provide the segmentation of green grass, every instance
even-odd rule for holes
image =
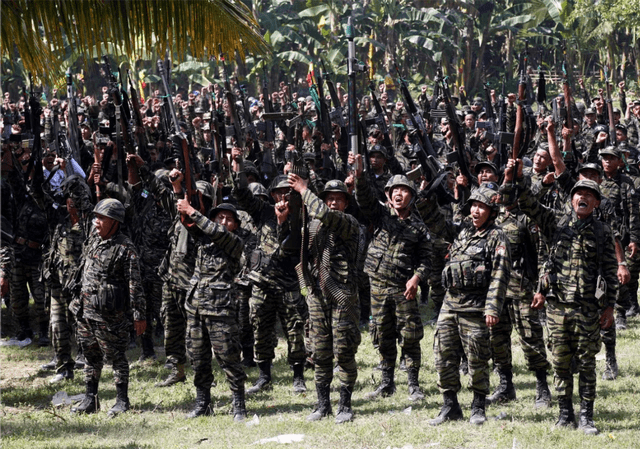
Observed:
[[[1,448],[232,448],[249,446],[258,440],[284,434],[304,434],[303,442],[284,445],[270,443],[265,447],[316,448],[522,448],[637,448],[640,444],[640,366],[635,362],[639,347],[640,319],[629,319],[629,329],[618,334],[618,358],[621,376],[614,382],[598,381],[595,421],[602,434],[590,438],[575,430],[556,430],[557,403],[549,410],[534,410],[535,376],[525,370],[522,351],[514,340],[515,383],[519,400],[508,405],[487,408],[489,421],[480,428],[467,423],[472,395],[465,387],[459,395],[466,421],[432,427],[426,422],[438,414],[442,396],[437,392],[432,346],[434,329],[427,325],[422,343],[423,359],[420,381],[427,399],[414,405],[407,398],[406,372],[396,372],[397,393],[392,397],[366,402],[363,396],[379,381],[380,373],[372,370],[379,360],[366,331],[357,355],[360,372],[353,400],[354,422],[336,426],[331,417],[311,424],[305,418],[312,411],[316,398],[311,370],[306,372],[308,393],[299,397],[291,392],[292,373],[286,363],[286,342],[280,339],[273,371],[275,382],[273,390],[248,399],[249,422],[257,414],[260,423],[254,425],[234,424],[230,415],[230,393],[222,372],[214,361],[214,373],[217,385],[212,391],[215,415],[191,420],[184,419],[194,400],[193,374],[189,369],[187,382],[164,390],[152,385],[167,374],[161,363],[140,365],[132,362],[130,392],[132,411],[114,419],[107,419],[106,412],[115,402],[115,389],[110,368],[104,370],[100,386],[101,412],[88,416],[72,416],[69,411],[70,406],[54,409],[50,398],[61,389],[72,395],[85,392],[80,371],[72,382],[50,386],[47,381],[51,373],[39,371],[39,365],[51,359],[52,349],[32,346],[22,349],[11,347],[0,347],[0,383],[2,403],[0,407]],[[332,395],[333,409],[337,408],[339,384],[334,380]],[[257,368],[248,370],[248,384],[256,380]],[[137,360],[139,349],[128,351],[129,361]],[[604,367],[604,360],[600,356],[597,365],[599,379]],[[492,373],[492,386],[497,385],[497,376]]]

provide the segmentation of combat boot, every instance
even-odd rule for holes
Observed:
[[[141,354],[138,360],[140,362],[144,362],[148,360],[153,361],[157,360],[157,356],[156,356],[151,335],[146,335],[144,334],[141,336],[142,350]]]
[[[253,346],[249,345],[243,347],[242,352],[243,356],[242,358],[242,362],[243,366],[249,368],[256,367],[257,365],[255,361],[254,360],[254,355]]]
[[[40,330],[38,342],[38,346],[41,347],[45,347],[50,346],[51,342],[48,333],[48,322],[43,322],[41,323],[40,324]]]
[[[86,393],[84,398],[79,405],[71,408],[71,413],[80,414],[89,414],[96,413],[100,409],[99,400],[97,395],[98,387],[98,381],[90,381],[86,383]]]
[[[634,303],[632,298],[632,303],[630,308],[626,312],[626,317],[628,318],[635,317],[639,315],[640,315],[640,306],[638,303],[637,298]]]
[[[264,391],[268,390],[272,388],[271,379],[271,361],[267,361],[265,362],[259,362],[258,365],[260,371],[259,376],[257,380],[253,386],[246,390],[246,395],[251,395],[256,393],[260,391]]]
[[[302,363],[293,365],[293,392],[297,394],[301,394],[306,393],[307,389],[304,379],[304,363]]]
[[[330,384],[320,384],[316,383],[316,388],[318,400],[315,410],[307,417],[307,421],[317,421],[331,414],[332,412],[330,400]]]
[[[353,389],[343,385],[340,391],[340,401],[339,401],[337,414],[335,420],[335,424],[340,424],[351,421],[353,418],[354,414],[351,407],[352,390]]]
[[[117,394],[116,401],[113,407],[108,411],[107,416],[112,418],[116,416],[129,410],[130,408],[130,402],[128,396],[128,383],[122,383],[120,384],[116,384],[116,390]]]
[[[512,401],[516,399],[516,392],[512,380],[513,373],[512,373],[511,369],[499,368],[498,373],[500,378],[500,382],[493,394],[486,399],[486,404],[489,405],[500,403],[504,403]]]
[[[183,364],[179,364],[172,367],[172,371],[170,375],[164,380],[155,384],[156,387],[168,387],[176,384],[182,382],[186,382],[186,377]]]
[[[390,367],[385,365],[382,369],[382,377],[381,382],[376,389],[372,392],[366,394],[364,398],[371,400],[380,397],[386,397],[390,396],[394,394],[396,390],[394,379],[394,375],[395,367]]]
[[[19,320],[19,327],[20,329],[16,336],[16,340],[23,341],[27,339],[31,339],[32,340],[34,336],[34,334],[30,326],[29,321],[28,319],[24,320]]]
[[[572,400],[570,396],[558,396],[559,412],[559,418],[556,423],[556,427],[570,427],[575,428],[576,426],[575,416],[573,408]]]
[[[210,388],[196,387],[196,399],[195,403],[194,408],[191,412],[187,414],[186,418],[195,418],[201,416],[207,416],[212,413],[211,406],[211,397]]]
[[[547,378],[547,374],[546,370],[542,369],[535,372],[536,376],[536,387],[535,408],[549,408],[551,405],[551,394],[548,385]]]
[[[79,370],[80,370],[84,369],[86,362],[86,360],[83,353],[78,353],[75,360],[74,369]]]
[[[627,325],[626,314],[624,313],[620,313],[616,312],[615,321],[616,330],[625,330],[627,329]]]
[[[444,400],[443,405],[439,414],[437,417],[429,421],[429,424],[433,426],[439,425],[447,421],[462,420],[463,418],[463,414],[457,398],[457,394],[452,391],[446,391],[443,395]]]
[[[244,387],[243,387],[237,391],[233,392],[233,418],[234,422],[240,422],[244,421],[247,416],[245,401],[245,394]]]
[[[486,396],[477,392],[474,392],[474,395],[471,408],[471,412],[470,423],[476,425],[482,425],[486,420],[485,408],[486,400]]]
[[[49,362],[45,364],[41,365],[41,369],[44,370],[55,370],[57,366],[57,357],[54,353],[54,355],[50,362]]]
[[[425,396],[424,395],[420,388],[418,380],[419,368],[414,366],[408,369],[407,373],[408,377],[408,381],[409,399],[412,401],[416,401],[423,400]]]
[[[599,432],[594,423],[593,419],[594,405],[594,401],[590,401],[582,400],[581,403],[580,410],[579,423],[578,428],[583,431],[585,435],[597,435]]]
[[[615,345],[605,345],[606,355],[606,365],[605,370],[602,376],[602,380],[616,380],[618,373],[618,368],[616,355],[615,350]]]

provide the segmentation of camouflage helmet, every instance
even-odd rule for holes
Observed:
[[[112,198],[110,198],[99,201],[92,212],[97,215],[102,215],[115,220],[121,223],[124,223],[125,217],[125,208],[123,204],[119,201]]]
[[[595,194],[598,200],[601,200],[601,192],[598,184],[594,181],[588,179],[584,179],[578,181],[572,188],[570,193],[572,198],[577,190],[585,188],[592,190]]]
[[[221,203],[216,207],[211,210],[209,215],[211,219],[215,219],[217,214],[222,211],[229,211],[233,214],[236,221],[239,227],[241,224],[241,220],[238,213],[236,208],[233,204],[229,203]]]
[[[85,179],[77,174],[73,174],[65,178],[60,185],[60,186],[66,199],[67,198],[72,196],[72,194],[78,196],[86,196],[87,198],[91,198],[91,191]]]
[[[391,190],[395,187],[399,186],[403,186],[408,187],[411,191],[413,196],[415,197],[417,193],[414,183],[408,179],[405,175],[398,174],[392,176],[388,181],[385,186],[385,193],[388,195]]]
[[[197,181],[196,182],[196,186],[197,190],[201,193],[203,197],[206,197],[212,200],[214,196],[213,187],[209,182],[203,180],[199,180]]]
[[[497,175],[495,176],[499,176],[499,171],[495,163],[494,163],[490,161],[486,160],[484,161],[478,162],[475,167],[475,170],[476,174],[479,174],[480,169],[484,167],[488,167],[489,168]]]
[[[578,170],[578,173],[583,172],[581,171],[590,169],[596,171],[601,177],[603,174],[603,170],[601,166],[601,165],[594,163],[585,163],[580,166]]]
[[[288,182],[288,178],[287,175],[279,175],[273,180],[269,189],[269,193],[273,193],[276,190],[282,188],[289,188],[290,186]]]
[[[326,196],[330,192],[336,192],[343,193],[348,201],[351,199],[351,195],[350,195],[346,186],[342,181],[334,179],[329,181],[326,183],[323,191],[318,194],[319,198],[324,201]]]
[[[499,211],[500,205],[500,195],[497,190],[497,185],[494,183],[483,183],[472,192],[462,211],[464,215],[468,215],[474,201],[480,202],[490,207],[495,212]]]
[[[254,182],[249,184],[249,189],[254,196],[263,196],[268,199],[269,195],[269,193],[265,187],[261,184],[257,182]]]
[[[170,171],[164,168],[162,168],[157,170],[154,173],[156,177],[157,178],[168,188],[171,190],[172,186],[169,176]]]

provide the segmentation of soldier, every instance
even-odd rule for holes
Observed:
[[[413,184],[403,175],[395,175],[389,179],[385,187],[387,206],[382,205],[374,195],[368,181],[363,177],[362,164],[362,155],[357,155],[354,160],[356,164],[356,193],[362,212],[374,227],[374,237],[368,249],[364,271],[370,276],[374,345],[378,345],[381,358],[382,380],[376,390],[368,394],[367,399],[395,394],[394,374],[397,356],[396,340],[399,340],[405,359],[408,377],[409,397],[414,401],[425,398],[419,387],[418,377],[421,360],[420,342],[424,333],[416,296],[419,283],[428,279],[431,263],[431,240],[429,232],[421,219],[412,212],[417,193]]]
[[[430,421],[430,425],[439,425],[446,421],[463,419],[463,413],[457,399],[457,392],[461,389],[459,369],[460,358],[463,351],[468,359],[469,387],[474,393],[470,420],[472,424],[481,425],[486,421],[485,410],[485,399],[489,391],[489,360],[491,353],[488,329],[498,323],[509,280],[511,264],[509,244],[505,234],[494,222],[498,214],[497,192],[481,184],[471,195],[462,212],[465,216],[470,214],[471,224],[463,221],[457,228],[462,228],[451,246],[447,263],[442,273],[443,283],[447,291],[438,319],[434,341],[435,362],[438,375],[438,386],[444,397],[444,403],[438,416]],[[432,219],[442,221],[436,209]],[[455,233],[456,227],[449,226],[450,232]]]
[[[289,221],[279,223],[274,207],[269,203],[255,197],[247,187],[236,184],[237,188],[233,192],[239,204],[253,219],[259,231],[259,246],[252,254],[252,271],[248,274],[253,283],[250,304],[250,313],[255,343],[255,359],[260,371],[258,379],[252,387],[247,390],[247,394],[253,394],[271,388],[271,363],[275,356],[275,348],[277,346],[276,321],[280,316],[288,342],[288,360],[293,369],[293,390],[297,393],[307,392],[304,380],[305,347],[304,336],[304,326],[308,313],[307,306],[301,294],[294,267],[298,264],[299,249],[291,253],[283,246],[285,235],[289,228]],[[284,201],[290,190],[286,177],[278,176],[272,183],[270,194],[276,203]]]
[[[600,204],[601,196],[598,184],[590,180],[579,180],[571,190],[572,214],[557,217],[555,212],[539,204],[528,192],[519,171],[520,195],[519,200],[521,209],[537,222],[550,242],[550,253],[541,273],[541,291],[534,296],[534,303],[540,304],[546,300],[547,322],[551,347],[555,389],[558,394],[559,418],[556,425],[562,427],[576,427],[572,402],[573,386],[573,375],[571,369],[571,360],[575,356],[579,375],[579,393],[581,400],[579,426],[585,434],[592,435],[599,433],[593,421],[593,410],[596,393],[596,357],[601,345],[600,330],[608,328],[613,322],[613,311],[618,285],[614,237],[610,227],[594,218],[593,211]],[[510,186],[516,161],[509,160],[505,180]]]
[[[137,254],[131,240],[119,230],[125,218],[125,207],[116,199],[106,199],[99,202],[94,209],[94,227],[83,249],[83,262],[77,269],[81,273],[82,281],[81,294],[72,301],[70,309],[74,314],[78,323],[78,339],[86,360],[84,372],[85,376],[86,394],[82,402],[71,409],[72,413],[94,413],[99,409],[98,386],[105,358],[112,363],[117,394],[116,404],[108,411],[108,416],[115,416],[130,409],[130,404],[128,396],[129,366],[125,352],[128,345],[131,324],[127,318],[133,311],[134,327],[137,335],[141,335],[146,328],[145,313],[146,308],[142,288]]]
[[[355,217],[344,213],[351,199],[343,182],[336,180],[329,181],[318,197],[308,189],[308,181],[294,174],[288,174],[289,183],[294,190],[301,194],[311,220],[309,227],[309,246],[313,276],[312,285],[306,286],[309,291],[307,298],[309,309],[310,332],[313,343],[313,358],[315,369],[315,379],[318,401],[316,408],[308,417],[308,421],[315,421],[331,414],[330,385],[333,378],[333,359],[335,355],[341,385],[339,406],[335,422],[339,424],[352,420],[351,398],[357,375],[355,355],[361,338],[358,326],[359,317],[358,312],[357,260],[359,244],[359,224]]]
[[[69,307],[72,298],[68,289],[63,288],[73,270],[80,262],[83,244],[86,238],[88,218],[93,206],[90,200],[90,191],[84,179],[73,175],[63,181],[62,187],[65,194],[68,217],[56,227],[52,239],[52,244],[43,276],[47,280],[51,290],[51,337],[54,349],[54,358],[51,364],[43,365],[43,369],[52,365],[56,372],[55,376],[49,380],[51,384],[74,378],[75,363],[71,356],[71,347],[72,333],[75,323]]]
[[[242,240],[234,233],[241,224],[235,207],[227,203],[222,204],[211,211],[211,221],[191,206],[187,199],[180,199],[177,204],[178,211],[193,222],[194,226],[189,226],[189,231],[197,235],[198,245],[195,270],[191,281],[192,289],[185,304],[187,315],[187,349],[194,371],[194,383],[197,395],[194,409],[186,416],[190,418],[211,414],[211,386],[214,380],[211,365],[213,352],[230,386],[233,396],[233,408],[234,422],[242,421],[246,416],[244,383],[246,378],[240,359],[241,349],[237,319],[236,299],[233,290],[234,279],[240,270],[243,247]]]

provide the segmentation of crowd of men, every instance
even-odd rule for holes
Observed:
[[[605,381],[617,379],[616,332],[626,329],[626,317],[640,314],[637,297],[640,256],[638,141],[640,134],[640,100],[627,104],[623,82],[619,86],[620,109],[608,107],[603,89],[593,99],[579,80],[582,101],[561,94],[534,111],[514,94],[497,98],[494,91],[469,103],[462,87],[458,97],[429,96],[425,85],[418,99],[418,120],[409,102],[384,83],[355,102],[338,86],[325,100],[313,77],[293,88],[281,82],[279,91],[250,97],[241,85],[228,83],[167,96],[155,91],[144,102],[113,81],[103,88],[103,98],[73,94],[71,98],[49,98],[41,112],[39,97],[13,99],[6,93],[3,101],[1,294],[13,324],[8,336],[55,348],[52,384],[74,378],[74,370],[84,367],[85,399],[71,409],[75,414],[99,411],[98,386],[105,362],[113,367],[118,398],[109,415],[128,411],[129,364],[125,352],[140,334],[143,360],[155,359],[154,334],[163,336],[168,374],[156,386],[166,388],[186,380],[185,364],[193,366],[196,400],[189,417],[211,414],[212,357],[221,365],[232,393],[234,421],[247,417],[245,397],[271,389],[279,318],[286,341],[294,393],[306,393],[305,367],[313,366],[318,403],[307,419],[316,421],[332,414],[330,394],[334,373],[341,383],[336,424],[353,420],[351,400],[359,370],[356,355],[365,323],[380,357],[381,382],[367,399],[395,394],[396,367],[406,370],[411,401],[425,399],[419,383],[424,329],[419,306],[432,298],[436,330],[433,347],[443,406],[433,425],[464,418],[456,396],[467,373],[473,395],[470,423],[483,424],[486,405],[515,400],[511,344],[513,327],[536,381],[535,407],[551,407],[550,372],[559,407],[558,426],[580,427],[586,434],[598,434],[592,415],[597,386],[595,357],[604,342],[606,357]],[[578,373],[580,410],[577,422],[572,401],[574,373]],[[259,375],[255,384],[245,389],[246,369],[258,365]],[[489,380],[491,361],[501,380],[491,395]],[[424,165],[425,141],[435,153],[430,171]],[[357,129],[360,145],[352,149],[349,129]],[[454,115],[444,113],[450,102],[456,103]],[[81,357],[71,357],[74,339]]]

